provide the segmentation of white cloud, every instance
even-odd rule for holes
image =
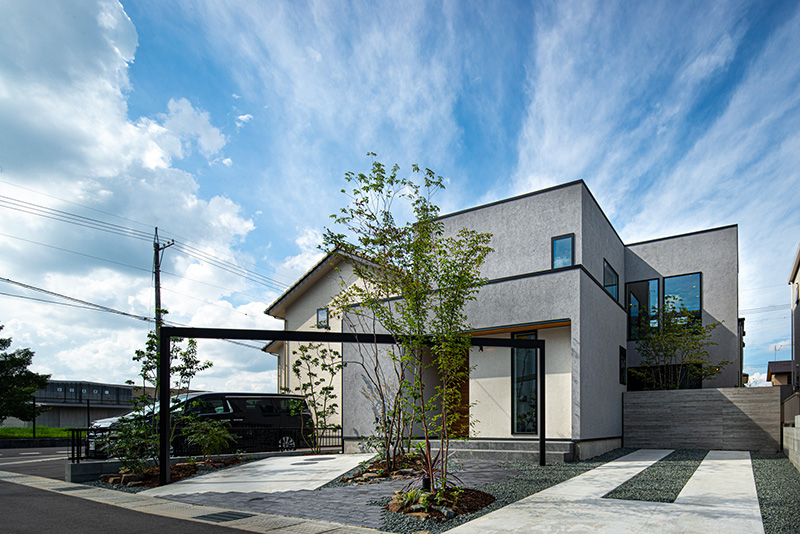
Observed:
[[[236,120],[236,124],[237,128],[239,128],[245,124],[253,119],[253,116],[250,114],[245,114],[237,116]]]
[[[310,228],[305,228],[295,242],[301,250],[300,254],[286,258],[281,266],[290,271],[297,273],[302,273],[306,271],[322,259],[324,253],[320,251],[318,247],[322,244],[322,235],[319,230]]]
[[[757,372],[750,375],[749,379],[746,385],[748,387],[770,387],[772,386],[771,382],[766,382],[766,374]]]
[[[210,161],[231,162],[220,154],[228,142],[207,111],[197,108],[186,98],[176,97],[164,103],[166,111],[145,119],[128,117],[127,95],[131,88],[127,72],[137,45],[136,30],[118,2],[101,0],[94,4],[55,1],[30,7],[24,3],[0,8],[0,48],[8,52],[0,62],[0,158],[3,170],[0,194],[143,232],[140,240],[5,209],[0,210],[0,228],[13,237],[0,240],[0,270],[9,278],[137,315],[153,315],[151,275],[153,227],[158,226],[164,238],[174,237],[192,248],[236,264],[251,261],[237,249],[255,226],[234,201],[222,196],[203,197],[196,177],[170,165],[196,151]],[[137,366],[130,361],[134,350],[143,346],[150,325],[121,316],[0,296],[7,311],[0,320],[18,344],[35,350],[34,368],[62,379],[120,382],[135,376]],[[263,308],[277,295],[276,290],[253,284],[192,257],[177,247],[164,250],[162,305],[170,309],[169,319],[180,323],[222,326],[265,327]],[[227,343],[210,354],[223,363],[239,353]],[[262,364],[247,380],[255,387],[258,378],[270,385],[269,365]],[[231,377],[211,375],[208,387],[223,388]],[[20,291],[16,294],[39,298],[43,295]]]

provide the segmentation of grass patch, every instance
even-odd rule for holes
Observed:
[[[71,434],[67,427],[45,427],[37,426],[36,431],[36,438],[69,438]],[[2,427],[0,430],[0,439],[12,439],[33,438],[33,427],[24,428]]]
[[[708,452],[708,450],[700,449],[678,449],[638,474],[604,496],[604,498],[653,502],[672,503],[692,476]]]
[[[783,453],[771,454],[751,452],[751,459],[765,533],[770,534],[797,532],[800,525],[800,473]]]

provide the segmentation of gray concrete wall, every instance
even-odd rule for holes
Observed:
[[[783,432],[783,444],[784,452],[797,469],[800,470],[800,416],[796,416],[794,420],[794,427],[784,427]]]
[[[493,204],[482,208],[446,216],[442,219],[446,233],[453,234],[462,228],[493,233],[491,244],[495,252],[488,257],[482,272],[483,276],[492,279],[551,269],[551,237],[575,233],[575,264],[581,263],[581,234],[582,220],[581,209],[584,184],[577,183],[569,186],[550,190]]]
[[[618,302],[624,302],[625,259],[625,246],[595,201],[588,189],[582,187],[582,245],[581,263],[584,267],[600,284],[604,284],[604,259],[608,262],[618,275],[619,281]]]
[[[738,337],[738,230],[735,226],[721,229],[654,241],[647,243],[629,245],[626,250],[625,269],[627,283],[660,277],[660,299],[663,299],[663,277],[702,272],[702,320],[704,325],[719,320],[721,325],[715,329],[712,338],[719,345],[708,347],[713,362],[727,360],[732,361],[716,379],[705,381],[703,387],[733,387],[740,383],[738,360],[739,351]],[[637,366],[641,361],[634,341],[628,343],[629,366]]]
[[[756,450],[773,453],[779,449],[780,435],[780,393],[778,388],[730,388],[710,389],[628,392],[624,394],[624,446],[647,448],[704,448],[726,450]]]

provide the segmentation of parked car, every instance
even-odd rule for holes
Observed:
[[[171,414],[173,418],[192,413],[201,418],[228,422],[232,433],[238,436],[235,443],[231,444],[232,451],[256,452],[266,450],[293,450],[298,447],[310,446],[313,438],[313,420],[304,398],[297,395],[223,392],[219,393],[192,393],[172,398]],[[132,414],[98,420],[93,423],[89,430],[88,447],[90,456],[103,456],[102,445],[108,434],[123,420],[131,418]],[[173,442],[174,453],[181,454],[192,451],[178,431]],[[158,417],[158,402],[154,407],[150,406],[141,412],[145,415],[153,415],[155,425]]]

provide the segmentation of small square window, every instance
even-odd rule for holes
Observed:
[[[98,394],[98,390],[93,390],[93,394]]]
[[[107,395],[111,393],[107,390],[105,390],[104,393],[105,394]]]
[[[565,236],[552,237],[552,268],[555,269],[567,267],[574,265],[574,234],[563,235]]]
[[[63,390],[63,388],[61,387],[57,387],[57,392],[62,392]]]
[[[322,308],[317,310],[317,328],[329,328],[329,315],[328,308]]]
[[[75,389],[73,388],[69,388],[69,392],[72,393],[76,392],[75,391]]]
[[[82,393],[86,393],[88,391],[86,389],[82,389]]]

